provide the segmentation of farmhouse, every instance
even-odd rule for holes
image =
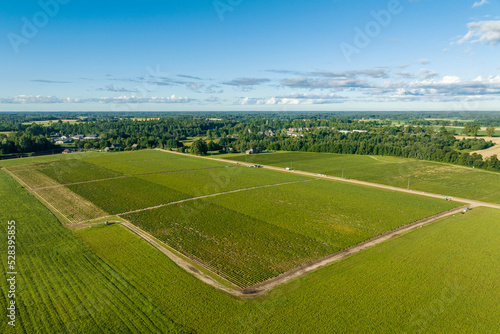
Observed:
[[[257,153],[255,148],[253,148],[251,149],[246,151],[246,154],[253,154]]]
[[[82,139],[87,140],[92,140],[97,139],[97,135],[91,134],[86,136]]]
[[[113,149],[109,147],[105,147],[104,150],[106,152],[108,152],[112,150]]]
[[[76,135],[71,138],[75,140],[80,140],[84,138],[84,136],[82,135]]]

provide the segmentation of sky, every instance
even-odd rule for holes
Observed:
[[[292,1],[270,0],[162,0],[122,1],[66,0],[0,1],[0,111],[331,111],[433,111],[500,110],[500,0],[296,0]]]

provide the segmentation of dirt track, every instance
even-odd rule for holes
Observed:
[[[296,173],[302,175],[309,176],[317,178],[321,178],[362,185],[396,191],[440,199],[444,199],[447,195],[437,194],[411,190],[380,184],[356,180],[346,179],[339,177],[325,175],[309,172],[294,170],[289,171],[279,167],[260,165],[264,168],[288,173]],[[500,204],[491,203],[468,199],[463,198],[453,197],[453,200],[459,202],[468,203],[474,206],[483,206],[500,209]],[[251,166],[253,164],[230,160],[199,156],[195,156],[204,159],[209,159],[240,164],[244,166]],[[171,151],[161,150],[161,151],[173,154],[186,154]]]
[[[167,256],[179,266],[205,283],[240,298],[253,298],[262,295],[279,286],[301,277],[311,272],[352,255],[358,253],[397,236],[447,216],[459,213],[465,207],[461,207],[409,224],[370,239],[345,250],[332,254],[326,257],[293,269],[276,277],[245,289],[234,289],[228,287],[207,275],[194,268],[192,262],[211,271],[209,267],[199,261],[188,259],[141,229],[126,221],[121,224],[142,238]],[[390,186],[355,180],[347,180],[342,178],[301,171],[288,171],[282,168],[270,166],[263,166],[263,168],[289,173],[295,173],[320,179],[321,178],[385,189],[435,198],[443,199],[444,195],[420,192]],[[468,207],[483,206],[500,209],[500,204],[489,203],[454,197],[454,201],[468,203]],[[207,195],[166,204],[158,207],[208,197],[215,196],[226,193],[230,193],[264,187],[263,186],[259,186],[216,194]],[[228,163],[238,163],[243,166],[252,164],[229,160],[206,157],[199,158],[216,160]],[[160,150],[172,154],[185,154],[176,152]],[[282,184],[266,185],[265,187],[277,186]],[[309,180],[289,182],[287,183],[305,182]],[[21,184],[20,180],[14,177]],[[136,211],[146,210],[151,208]]]
[[[208,270],[213,271],[201,262],[191,259],[187,260],[177,254],[165,244],[146,232],[127,221],[119,223],[127,228],[149,243],[168,257],[175,263],[186,271],[205,283],[217,289],[221,290],[238,297],[246,299],[254,298],[265,294],[277,287],[304,276],[311,272],[346,258],[352,255],[360,252],[407,232],[431,223],[437,220],[448,216],[458,214],[468,206],[461,207],[426,218],[413,223],[385,233],[346,249],[293,269],[278,276],[258,284],[242,289],[236,289],[225,286],[209,276],[193,268],[193,266],[190,262],[194,262]]]
[[[452,200],[469,204],[467,205],[423,219],[413,223],[385,233],[341,251],[293,269],[269,280],[244,289],[234,289],[226,287],[212,278],[198,271],[193,271],[192,266],[189,261],[178,256],[168,249],[166,245],[158,241],[152,236],[130,223],[125,223],[124,225],[166,255],[182,268],[202,281],[216,288],[241,298],[254,298],[265,294],[279,286],[306,275],[311,272],[360,252],[407,232],[431,223],[439,219],[452,215],[458,214],[467,207],[473,208],[474,207],[483,206],[500,209],[500,204],[489,203],[461,198],[455,198]],[[420,192],[384,185],[355,180],[348,180],[341,178],[300,171],[288,171],[279,167],[267,166],[261,166],[264,168],[285,172],[294,173],[328,179],[391,190],[435,198],[444,199],[444,195]],[[206,157],[200,157],[198,158],[211,159],[228,162],[238,163],[241,165],[252,165],[236,161]],[[167,151],[162,151],[174,154],[183,154],[177,152]],[[194,261],[199,265],[203,266],[209,270],[208,268],[198,261]]]

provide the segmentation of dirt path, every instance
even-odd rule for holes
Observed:
[[[226,292],[237,297],[248,299],[257,297],[263,295],[276,288],[291,281],[304,276],[311,272],[319,269],[375,246],[397,236],[431,223],[439,219],[452,215],[458,214],[468,206],[462,206],[462,207],[438,214],[401,227],[392,231],[389,231],[363,242],[346,249],[293,269],[278,276],[258,284],[242,289],[231,288],[224,285],[213,278],[205,274],[194,268],[192,262],[212,272],[214,271],[201,262],[191,259],[187,260],[176,251],[146,232],[126,220],[123,222],[118,222],[149,243],[168,257],[180,267],[203,282],[215,288]],[[220,279],[225,281],[225,279],[217,275]]]
[[[460,213],[466,207],[472,207],[483,206],[500,209],[500,204],[489,203],[454,197],[454,201],[468,203],[468,205],[435,215],[401,227],[397,229],[380,235],[344,250],[293,269],[269,280],[244,289],[231,288],[221,283],[225,279],[214,273],[212,269],[203,263],[184,256],[146,232],[120,217],[124,221],[118,222],[152,245],[168,257],[179,266],[205,283],[230,294],[242,298],[253,298],[260,296],[281,285],[303,276],[309,273],[372,247],[399,235],[433,222],[444,217]],[[295,170],[289,171],[282,168],[271,166],[263,166],[263,168],[289,173],[294,173],[314,177],[313,179],[274,184],[241,189],[196,197],[148,208],[123,213],[113,216],[119,216],[132,213],[209,197],[255,189],[316,180],[323,178],[362,185],[435,198],[444,199],[444,195],[420,192],[379,184],[355,180],[348,180],[342,178]],[[254,164],[208,157],[199,157],[199,158],[216,160],[228,163],[237,163],[243,166],[250,166]],[[193,267],[193,263],[204,268],[219,278],[219,281]],[[161,150],[168,153],[185,155],[183,153]],[[90,220],[89,222],[104,218],[103,217]],[[21,185],[22,181],[14,177]],[[164,173],[155,173],[147,175],[160,174]],[[229,286],[233,285],[227,281]]]
[[[176,251],[167,246],[166,244],[158,240],[148,233],[125,220],[119,223],[146,241],[173,261],[177,265],[203,282],[215,288],[226,292],[238,297],[245,297],[243,290],[230,288],[217,281],[213,278],[196,269],[190,261],[195,261],[191,259],[188,261]],[[211,271],[213,271],[202,263],[197,262],[197,264]],[[222,277],[218,276],[221,280],[225,280]],[[232,284],[229,281],[228,284]]]
[[[304,276],[311,272],[346,258],[352,255],[373,247],[390,239],[436,221],[445,217],[458,214],[469,206],[462,206],[462,207],[438,214],[401,227],[395,230],[386,232],[375,237],[346,249],[293,269],[278,276],[270,279],[266,281],[247,288],[242,291],[249,291],[244,295],[254,297],[262,295],[279,286],[287,283],[293,280]]]
[[[329,179],[344,182],[357,184],[372,187],[407,193],[429,197],[443,199],[451,196],[446,195],[410,190],[387,185],[362,181],[342,178],[340,177],[331,176],[309,172],[296,170],[287,170],[283,168],[265,165],[260,165],[262,168],[274,170],[287,173],[296,173],[302,175],[318,178]],[[500,204],[484,202],[480,201],[456,197],[451,198],[459,202],[468,203],[474,206],[482,206],[500,209]],[[251,166],[255,163],[247,163],[239,161],[207,157],[205,156],[194,156],[203,159],[209,159],[234,163],[244,166]],[[182,153],[162,150],[162,151],[174,154],[186,154]]]

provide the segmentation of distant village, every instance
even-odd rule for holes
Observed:
[[[289,136],[299,137],[303,137],[304,133],[302,132],[307,132],[313,130],[313,128],[289,128],[286,133]],[[358,132],[359,133],[365,133],[368,131],[364,130],[351,130],[353,131],[347,130],[338,130],[324,126],[320,126],[315,129],[321,130],[332,131],[347,134]]]
[[[87,135],[88,136],[83,135],[65,136],[61,136],[58,134],[55,135],[56,138],[53,138],[49,139],[49,141],[58,145],[69,143],[73,143],[76,140],[94,140],[98,139],[98,136],[93,134]]]

